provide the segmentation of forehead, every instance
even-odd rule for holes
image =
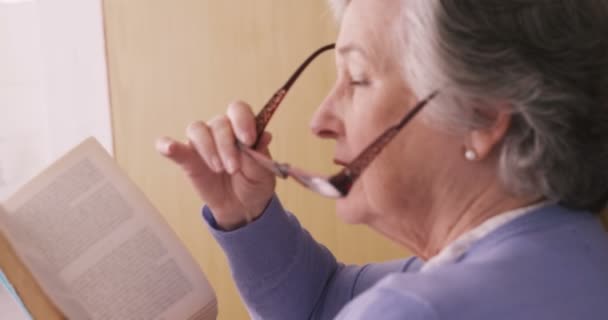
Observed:
[[[339,48],[345,46],[354,46],[359,47],[374,58],[385,58],[390,48],[394,43],[395,24],[400,14],[402,0],[351,0],[344,13],[341,24],[337,44]]]

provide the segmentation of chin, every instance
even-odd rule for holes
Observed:
[[[365,210],[366,206],[356,202],[359,201],[352,201],[355,199],[346,198],[337,200],[336,205],[336,215],[344,222],[348,224],[362,224],[366,222],[371,217],[368,210]]]

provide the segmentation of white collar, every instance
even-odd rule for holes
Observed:
[[[475,243],[493,231],[515,219],[553,202],[551,201],[544,201],[539,203],[505,212],[497,215],[485,221],[480,225],[461,235],[455,240],[441,250],[438,254],[427,261],[420,270],[420,272],[425,272],[437,267],[454,262],[463,256],[466,251]]]

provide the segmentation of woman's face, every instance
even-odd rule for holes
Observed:
[[[403,79],[391,36],[391,22],[396,19],[399,11],[399,1],[354,0],[349,5],[343,18],[336,51],[337,79],[333,89],[316,112],[311,124],[312,130],[319,136],[336,140],[334,159],[338,163],[348,163],[382,132],[399,121],[418,100],[425,97],[415,97]],[[428,207],[449,183],[444,181],[449,172],[456,169],[461,161],[462,139],[431,127],[422,120],[425,109],[411,121],[374,161],[355,185],[348,197],[338,200],[337,207],[338,215],[347,222],[377,224],[376,220],[392,215],[416,214],[428,211]]]

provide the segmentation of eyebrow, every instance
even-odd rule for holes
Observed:
[[[348,44],[339,48],[338,49],[338,53],[341,55],[347,55],[351,53],[358,53],[366,59],[370,58],[366,51],[362,48],[356,45],[352,44]]]

